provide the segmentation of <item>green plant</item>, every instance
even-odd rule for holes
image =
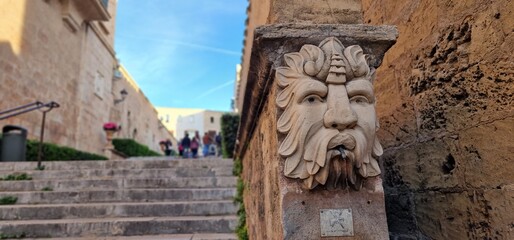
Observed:
[[[233,174],[238,177],[237,181],[236,190],[237,188],[236,195],[234,198],[234,203],[238,204],[239,208],[237,213],[238,217],[238,223],[236,227],[236,234],[239,240],[249,240],[247,229],[246,220],[246,214],[245,210],[243,194],[244,194],[245,186],[244,182],[241,176],[243,167],[241,159],[236,158],[234,162]]]
[[[42,187],[41,191],[53,191],[53,188],[48,186],[47,186],[43,188]]]
[[[17,202],[18,198],[13,196],[5,196],[0,198],[0,205],[8,205],[15,204]]]
[[[113,143],[115,150],[116,150],[130,157],[141,156],[161,156],[161,154],[151,150],[146,146],[139,143],[131,139],[113,139],[112,143]]]
[[[247,226],[246,223],[246,215],[244,203],[243,198],[243,194],[245,186],[244,185],[243,180],[239,176],[237,183],[237,192],[234,201],[239,204],[239,208],[237,212],[238,218],[238,223],[236,227],[236,233],[238,237],[239,240],[248,240]]]
[[[51,161],[55,160],[59,161],[68,160],[107,160],[107,158],[98,154],[94,154],[77,150],[69,147],[59,146],[54,144],[48,143],[43,143],[43,155],[44,161]],[[27,157],[26,157],[28,161],[37,161],[39,142],[37,141],[29,140],[27,143]]]
[[[28,180],[32,180],[32,177],[25,173],[20,173],[22,174],[10,174],[3,178],[0,178],[0,180],[9,181],[15,181]]]
[[[242,161],[238,158],[237,157],[234,161],[233,170],[233,172],[232,170],[234,176],[240,176],[242,172]]]
[[[222,149],[223,157],[228,158],[233,158],[234,148],[235,150],[235,145],[239,123],[240,118],[239,115],[227,113],[227,114],[222,115],[221,120],[221,129],[222,145]]]
[[[0,239],[19,239],[27,237],[25,233],[17,234],[8,234],[0,233]]]
[[[38,166],[34,169],[37,170],[41,171],[45,170],[45,165],[40,165],[42,166]]]
[[[107,160],[107,158],[103,156],[95,154],[85,152],[81,151],[71,148],[49,143],[43,143],[43,161],[47,161],[58,160],[60,161],[65,160]],[[37,161],[39,141],[33,140],[27,140],[26,159],[28,161]],[[42,166],[42,169],[35,169],[38,170],[44,170],[44,166]],[[0,134],[0,145],[2,139]],[[1,154],[1,147],[0,149],[0,156]]]

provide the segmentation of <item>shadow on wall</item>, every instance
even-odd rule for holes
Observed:
[[[55,101],[62,104],[62,108],[47,116],[45,139],[50,142],[71,146],[76,140],[76,131],[78,124],[78,111],[74,108],[76,100],[75,95],[78,77],[75,71],[55,71],[55,65],[63,69],[79,68],[80,61],[69,61],[64,58],[47,53],[61,54],[64,50],[69,56],[74,57],[80,50],[69,50],[67,46],[61,46],[62,41],[54,41],[67,31],[58,21],[58,25],[36,23],[44,14],[49,13],[62,14],[54,10],[56,2],[21,0],[1,0],[0,5],[0,56],[0,81],[1,85],[0,92],[0,111],[39,100],[43,102]],[[29,131],[29,138],[39,138],[42,115],[37,111],[16,116],[0,122],[0,127],[7,124],[20,125]],[[80,43],[80,37],[70,32],[69,43]],[[69,93],[66,97],[64,93]]]

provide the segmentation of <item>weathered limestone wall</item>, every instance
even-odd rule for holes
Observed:
[[[381,128],[379,135],[385,150],[383,158],[385,171],[384,182],[389,229],[393,239],[514,239],[514,214],[512,210],[514,203],[513,151],[514,117],[513,101],[514,87],[514,2],[509,0],[489,1],[422,1],[400,0],[363,0],[364,22],[376,25],[389,24],[398,26],[400,34],[396,45],[388,51],[381,67],[378,71],[375,89],[377,96],[377,113],[380,118]]]
[[[122,138],[129,138],[146,145],[156,152],[162,153],[158,142],[169,138],[173,144],[173,148],[175,149],[177,145],[176,140],[161,122],[158,118],[157,111],[141,90],[135,81],[131,77],[125,68],[121,67],[121,70],[123,78],[118,80],[113,80],[113,91],[116,99],[121,99],[119,92],[124,89],[129,93],[125,100],[114,105],[110,114],[109,119],[122,125],[121,131],[117,132],[115,137]]]
[[[250,239],[283,239],[282,211],[279,184],[279,179],[281,179],[282,170],[281,162],[278,155],[276,142],[278,142],[276,131],[276,109],[274,101],[267,101],[261,114],[267,117],[259,118],[254,134],[248,145],[247,151],[243,160],[243,178],[245,181],[245,190],[244,201],[247,214],[247,219],[248,231]],[[270,95],[274,96],[277,90],[275,85],[270,90]]]
[[[381,180],[376,178],[365,183],[365,190],[360,191],[346,190],[329,191],[321,188],[310,191],[301,188],[299,179],[289,179],[284,176],[285,162],[278,154],[277,117],[276,96],[278,80],[275,79],[274,69],[284,65],[284,54],[297,51],[306,44],[318,44],[330,36],[342,39],[343,45],[360,44],[369,56],[370,67],[378,67],[385,51],[395,42],[397,32],[393,26],[380,27],[347,25],[306,25],[276,24],[257,28],[252,50],[251,65],[246,94],[238,136],[237,156],[242,159],[243,167],[242,177],[246,187],[244,198],[249,236],[253,239],[316,239],[321,237],[320,222],[320,209],[353,209],[354,239],[383,239],[387,234],[387,230]],[[315,121],[310,118],[306,117],[306,121]]]
[[[80,9],[83,1],[33,0],[1,0],[0,5],[0,96],[0,111],[39,100],[43,102],[57,101],[61,106],[47,114],[45,133],[45,141],[73,147],[78,149],[101,154],[106,140],[102,126],[105,122],[112,121],[120,123],[116,118],[125,117],[111,113],[122,107],[122,103],[114,105],[114,100],[121,97],[113,77],[116,61],[113,50],[114,34],[114,19],[117,1],[110,0],[108,12],[111,17],[109,21],[84,21],[86,11]],[[140,129],[138,141],[158,150],[158,141],[163,139],[159,135],[168,133],[157,128],[158,118],[153,109],[141,92],[136,91],[126,98],[138,102],[133,104],[139,109],[134,109],[132,118],[138,119],[132,126]],[[19,125],[28,129],[30,139],[39,138],[42,114],[38,111],[1,121],[0,126],[11,124]],[[130,86],[126,80],[120,80],[124,85]],[[152,119],[140,119],[142,115]],[[147,137],[146,129],[151,130]],[[124,135],[120,133],[120,137],[132,135]]]
[[[0,65],[0,80],[1,84],[0,107],[3,110],[38,100],[45,102],[53,100],[61,104],[61,108],[52,111],[47,116],[45,139],[67,145],[73,145],[77,139],[75,132],[78,126],[77,91],[80,80],[79,74],[80,72],[83,35],[79,32],[73,33],[64,26],[62,18],[60,4],[56,2],[7,0],[0,3]],[[28,128],[31,139],[39,136],[42,114],[37,111],[3,121],[0,125],[13,124]]]
[[[397,25],[400,32],[398,42],[386,54],[374,85],[377,96],[377,112],[381,126],[379,135],[386,152],[382,156],[388,225],[392,239],[511,239],[514,222],[514,215],[511,210],[514,204],[512,154],[514,150],[512,139],[514,132],[513,86],[514,72],[513,53],[514,47],[514,2],[508,0],[490,1],[451,1],[363,0],[364,23],[376,25]],[[269,139],[275,113],[269,109],[272,104],[265,102],[264,109],[253,134],[243,161],[245,179],[250,179],[245,198],[250,237],[254,239],[265,239],[271,237],[265,233],[281,228],[276,221],[278,214],[272,203],[276,200],[277,183],[273,181],[277,176],[275,146],[265,145],[277,139]],[[277,10],[281,4],[273,1],[265,1],[259,4],[251,4],[245,43],[241,86],[244,90],[248,76],[254,28],[262,24],[276,23],[282,19],[300,19],[315,11],[303,9],[306,15]],[[249,97],[240,97],[236,103],[240,104]],[[315,14],[322,18],[327,16],[328,12]],[[275,225],[268,226],[267,218]],[[320,1],[315,6],[319,7],[324,3]]]

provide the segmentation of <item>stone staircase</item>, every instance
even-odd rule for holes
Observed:
[[[0,162],[0,178],[15,173],[27,173],[33,180],[0,181],[0,198],[11,196],[18,198],[14,205],[0,205],[0,239],[11,237],[64,239],[236,239],[234,232],[237,207],[232,203],[235,190],[236,178],[232,176],[232,159],[176,159],[154,158],[134,158],[125,160],[94,161],[44,162],[45,171],[35,170],[36,162]]]

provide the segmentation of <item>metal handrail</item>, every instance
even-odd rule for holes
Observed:
[[[40,140],[38,146],[38,166],[37,164],[38,169],[41,169],[42,154],[42,145],[44,137],[44,129],[46,117],[46,113],[50,111],[54,108],[60,107],[59,103],[52,101],[47,103],[43,103],[38,101],[32,103],[20,106],[0,112],[0,120],[2,120],[29,112],[40,109],[43,114],[42,122],[41,127]],[[1,116],[5,114],[7,116]]]
[[[49,110],[60,107],[61,106],[57,103],[53,101],[46,103],[46,104],[39,101],[37,101],[32,103],[16,107],[3,111],[0,112],[0,120],[2,120],[19,115],[26,113],[43,108],[48,108]],[[7,116],[2,116],[2,115],[6,115]],[[10,114],[8,115],[5,114]]]

